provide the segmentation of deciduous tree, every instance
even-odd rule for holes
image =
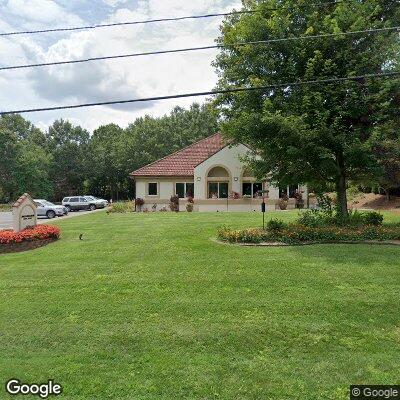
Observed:
[[[292,85],[272,89],[221,95],[217,101],[227,121],[223,124],[223,132],[235,141],[246,143],[257,151],[251,161],[254,170],[261,176],[271,175],[273,181],[285,184],[304,183],[315,185],[334,184],[337,192],[339,214],[345,219],[348,215],[346,189],[349,180],[376,180],[382,172],[381,165],[373,150],[377,130],[382,125],[392,123],[392,129],[400,131],[399,122],[394,117],[399,108],[399,79],[360,79],[353,81],[296,86]],[[256,10],[256,13],[231,16],[224,22],[219,43],[226,44],[240,42],[330,34],[338,34],[334,37],[303,40],[279,41],[267,44],[226,47],[214,62],[220,75],[219,88],[243,86],[263,86],[301,81],[320,80],[327,78],[361,76],[399,70],[399,34],[393,31],[345,36],[340,33],[397,26],[400,20],[400,7],[396,0],[352,0],[327,3],[292,0],[244,0],[244,10]]]

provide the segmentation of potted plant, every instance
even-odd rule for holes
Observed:
[[[170,200],[170,204],[169,204],[171,212],[172,211],[179,212],[179,197],[175,195],[176,196],[171,196]]]
[[[187,201],[186,208],[187,212],[192,212],[194,207],[194,201],[193,197],[189,196],[187,199]]]
[[[296,192],[294,196],[295,198],[295,207],[299,209],[303,209],[304,207],[303,191],[300,191],[296,190]]]
[[[278,203],[280,210],[286,210],[288,205],[288,201],[289,199],[287,195],[285,193],[282,198],[280,198]]]
[[[145,202],[144,199],[140,198],[136,198],[135,201],[135,206],[137,211],[140,212],[142,210],[142,206],[143,206]]]
[[[238,192],[232,191],[230,194],[230,198],[234,199],[238,199],[240,198],[240,194]]]

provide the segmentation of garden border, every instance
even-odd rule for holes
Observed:
[[[48,239],[29,241],[24,241],[19,243],[5,244],[0,244],[0,256],[4,254],[16,253],[28,251],[32,250],[49,245],[50,244],[60,239],[56,238],[48,238]]]
[[[253,243],[249,243],[231,242],[219,240],[216,238],[211,238],[211,240],[219,244],[230,245],[234,246],[247,247],[286,247],[318,245],[329,244],[360,244],[387,245],[400,246],[400,240],[378,241],[380,240],[355,241],[318,241],[299,243],[270,242]]]

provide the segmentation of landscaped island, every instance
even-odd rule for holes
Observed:
[[[299,215],[301,216],[293,223],[286,223],[277,219],[273,219],[268,221],[266,229],[257,228],[237,229],[232,229],[225,227],[218,229],[218,239],[225,242],[233,243],[274,245],[285,244],[340,243],[371,242],[383,243],[387,242],[400,245],[400,224],[383,225],[383,216],[376,212],[367,212],[363,213],[357,212],[351,213],[349,219],[346,223],[340,223],[336,215],[330,212],[316,211],[307,211]]]
[[[0,253],[16,252],[21,251],[30,250],[47,244],[58,239],[60,235],[60,227],[49,225],[38,225],[33,228],[28,228],[22,231],[18,232],[11,230],[0,230]]]

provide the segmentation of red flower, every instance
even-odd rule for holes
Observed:
[[[59,238],[60,234],[60,228],[50,225],[38,225],[33,228],[28,228],[20,232],[16,232],[9,230],[0,230],[0,244],[7,244],[20,243],[24,241],[28,241],[43,240],[53,238]]]

